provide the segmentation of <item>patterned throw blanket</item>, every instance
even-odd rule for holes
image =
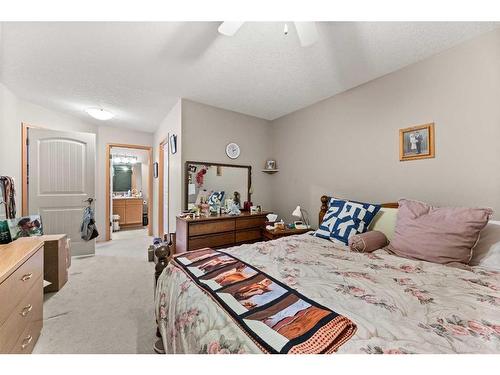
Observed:
[[[182,270],[206,293],[227,312],[240,327],[259,347],[263,352],[274,353],[300,353],[307,354],[336,352],[340,346],[351,338],[357,330],[356,325],[345,317],[309,299],[275,279],[244,262],[224,252],[207,248],[178,255],[173,258],[173,264]]]

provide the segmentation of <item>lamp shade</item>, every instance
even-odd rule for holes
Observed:
[[[301,207],[299,206],[297,206],[295,210],[292,212],[292,216],[301,218],[302,216]]]

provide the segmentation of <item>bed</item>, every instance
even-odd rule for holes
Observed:
[[[351,339],[341,345],[337,352],[378,354],[389,353],[500,353],[500,272],[477,266],[463,269],[422,261],[416,261],[392,255],[382,249],[369,253],[350,252],[348,248],[308,234],[303,234],[270,241],[233,247],[223,251],[264,272],[307,297],[355,322],[357,330]],[[166,353],[263,353],[261,349],[220,306],[201,289],[174,262],[170,262],[158,278],[155,302],[158,327]],[[320,217],[326,210],[323,196]],[[386,203],[385,207],[395,207]]]

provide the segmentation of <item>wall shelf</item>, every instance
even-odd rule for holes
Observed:
[[[262,173],[263,172],[270,174],[273,174],[278,172],[280,170],[278,169],[262,169]]]

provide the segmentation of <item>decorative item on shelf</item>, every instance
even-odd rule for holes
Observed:
[[[1,220],[0,223],[0,244],[7,244],[11,242],[11,237],[9,229],[8,222],[5,220]]]
[[[207,173],[208,167],[204,166],[204,167],[200,169],[200,170],[196,175],[196,183],[197,183],[199,187],[203,186],[204,182],[204,178],[206,173]]]
[[[261,213],[262,211],[262,209],[260,205],[256,205],[258,206],[251,206],[250,209],[250,213],[253,214]]]
[[[309,224],[308,224],[304,215],[304,213],[305,211],[298,205],[292,213],[292,216],[301,218],[303,220],[301,221],[295,221],[294,223],[294,227],[297,229],[307,229],[309,228]]]
[[[235,191],[234,193],[233,200],[234,204],[238,206],[239,208],[241,207],[240,194],[239,192]]]
[[[418,159],[431,158],[435,158],[434,124],[435,123],[424,124],[425,125],[416,126],[399,130],[399,139],[400,161],[414,160]]]
[[[220,206],[215,205],[211,205],[209,210],[210,212],[210,216],[218,216],[220,211]]]
[[[272,174],[278,172],[277,165],[275,160],[269,159],[270,160],[266,160],[265,167],[262,171],[266,173]]]
[[[245,201],[244,204],[243,209],[246,211],[250,211],[250,207],[254,204],[250,201]]]
[[[11,238],[13,240],[23,237],[39,236],[43,235],[43,231],[42,226],[40,215],[29,215],[31,216],[22,217],[15,219],[9,219],[8,222]]]
[[[274,226],[275,230],[285,230],[285,223],[282,221],[275,223]]]
[[[228,199],[225,199],[224,204],[225,208],[228,209],[234,204],[234,200],[230,198],[226,198]]]
[[[228,213],[228,215],[232,216],[236,216],[241,214],[241,212],[239,208],[233,203],[229,208]]]
[[[177,136],[174,134],[172,134],[169,139],[170,143],[170,149],[172,154],[175,154],[177,151]]]
[[[206,198],[207,197],[202,197],[201,202],[199,207],[200,209],[200,214],[203,215],[207,216],[209,215],[210,205],[207,203]]]

